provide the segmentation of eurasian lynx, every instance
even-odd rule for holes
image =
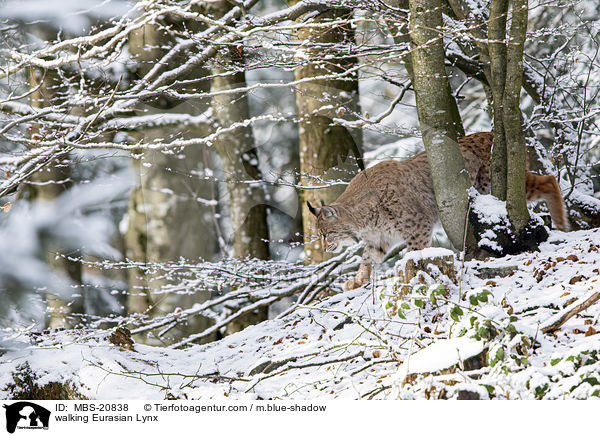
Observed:
[[[372,264],[380,261],[385,253],[396,243],[402,240],[406,241],[408,250],[418,250],[431,245],[432,231],[439,218],[426,152],[422,152],[404,161],[385,161],[363,171],[353,178],[342,195],[332,204],[318,208],[308,204],[309,210],[317,217],[317,228],[325,251],[335,251],[341,243],[364,241],[365,245],[361,264],[355,279],[346,283],[347,290],[359,287],[369,282]],[[493,136],[490,131],[469,135],[458,140],[473,185],[480,193],[488,194],[490,190],[490,169],[491,149]],[[540,176],[532,174],[527,169],[526,182],[527,201],[544,200],[548,205],[553,223],[560,230],[567,230],[565,208],[557,181],[552,175]]]

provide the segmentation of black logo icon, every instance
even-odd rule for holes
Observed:
[[[23,401],[3,406],[6,410],[6,425],[8,433],[14,433],[16,427],[28,429],[48,429],[51,412],[43,407],[31,402]]]

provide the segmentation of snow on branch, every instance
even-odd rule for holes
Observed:
[[[167,280],[170,284],[164,285],[160,291],[162,296],[172,293],[192,293],[207,291],[215,294],[210,300],[196,304],[192,307],[149,319],[141,315],[131,315],[126,321],[133,335],[161,329],[156,335],[160,338],[179,324],[186,323],[191,317],[200,316],[212,318],[216,323],[201,332],[188,336],[170,347],[176,348],[201,340],[224,328],[229,324],[262,307],[267,307],[284,298],[295,297],[295,302],[284,314],[290,313],[301,306],[312,303],[323,292],[334,289],[340,291],[344,278],[358,268],[359,260],[357,256],[360,246],[356,246],[318,265],[302,265],[285,262],[263,261],[256,259],[241,261],[229,259],[218,262],[204,262],[196,264],[183,261],[159,264],[122,261],[84,262],[88,268],[109,269],[113,270],[138,268],[145,276],[158,281]],[[114,321],[107,318],[97,322],[101,324]]]

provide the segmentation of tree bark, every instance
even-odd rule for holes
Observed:
[[[203,147],[188,147],[171,155],[158,151],[147,151],[131,160],[137,186],[132,190],[128,214],[128,228],[125,240],[127,258],[136,261],[160,264],[181,259],[213,259],[218,252],[217,235],[213,213],[206,200],[211,200],[214,182],[192,174],[203,171],[210,160],[210,151]],[[179,307],[190,307],[211,298],[210,291],[199,291],[191,295],[183,295],[173,292],[165,293],[162,288],[171,283],[168,279],[137,268],[129,269],[130,291],[128,301],[128,312],[157,316],[173,312]],[[146,26],[130,35],[130,50],[138,62],[138,78],[143,76],[175,39],[160,24]],[[213,323],[210,319],[200,316],[177,325],[163,337],[152,335],[135,337],[135,341],[157,345],[169,344],[206,329]],[[199,115],[209,108],[209,101],[179,102],[158,97],[137,108],[147,114],[175,112]],[[155,138],[166,138],[176,135],[183,137],[206,136],[209,130],[208,126],[197,128],[151,128],[131,135],[150,144]],[[177,79],[200,79],[206,74],[199,66],[192,76],[181,77]],[[171,27],[183,25],[174,19],[163,17]],[[208,91],[208,86],[199,81],[199,91]],[[207,342],[215,339],[214,335],[203,340]]]
[[[491,193],[502,201],[506,201],[507,174],[507,154],[503,116],[504,112],[504,94],[506,78],[506,17],[508,9],[508,0],[491,0],[490,13],[490,19],[488,29],[489,50],[491,71],[491,83],[493,98],[493,128],[494,134],[491,165]]]
[[[395,44],[410,46],[409,21],[408,13],[409,7],[409,0],[386,0],[387,4],[402,11],[408,11],[402,14],[402,21],[388,21],[388,27],[392,35]],[[450,83],[448,81],[448,91],[451,114],[456,132],[458,137],[465,136],[465,133],[458,105],[456,100],[452,94]],[[412,65],[412,57],[408,50],[402,57],[402,61],[409,76],[414,90],[414,75]]]
[[[475,47],[468,42],[456,41],[469,59],[478,59],[482,74],[475,76],[481,83],[485,93],[488,104],[488,110],[491,117],[493,117],[493,95],[489,84],[491,83],[490,56],[488,46],[485,42],[487,37],[486,31],[485,12],[484,4],[462,0],[448,0],[451,10],[458,19],[465,21],[465,24],[472,34]],[[460,69],[468,75],[470,74],[459,64],[453,63]],[[454,60],[448,59],[452,62]]]
[[[29,193],[30,199],[53,202],[72,185],[71,178],[71,168],[67,161],[68,156],[63,155],[57,157],[44,168],[32,175]],[[30,70],[30,84],[31,88],[39,87],[30,96],[31,106],[41,108],[55,104],[61,91],[66,92],[59,79],[56,71],[34,69]],[[83,301],[81,297],[76,298],[71,302],[53,295],[50,291],[47,295],[47,305],[49,310],[48,328],[70,328],[74,326],[70,314],[83,311]],[[55,269],[63,273],[75,284],[82,284],[82,272],[81,263],[70,260],[62,256],[58,248],[46,254],[47,262]],[[32,126],[32,137],[42,137],[44,133],[39,126]]]
[[[264,188],[261,182],[262,176],[259,168],[257,151],[251,126],[241,126],[221,135],[214,143],[220,157],[227,182],[233,230],[233,255],[237,258],[255,257],[261,259],[269,259],[267,217]],[[231,49],[224,47],[216,60],[224,66],[212,69],[212,92],[218,93],[220,91],[246,87],[244,68],[243,46]],[[217,94],[212,99],[213,113],[218,123],[218,127],[228,128],[234,124],[249,119],[248,95],[244,92],[236,94]],[[215,4],[218,17],[222,16],[232,7],[228,1],[222,1]],[[258,181],[250,185],[249,181]]]
[[[440,0],[410,0],[410,33],[413,46],[412,61],[414,72],[414,83],[419,121],[431,171],[436,198],[443,227],[453,245],[458,249],[463,249],[465,234],[465,225],[469,199],[468,190],[472,185],[464,164],[463,157],[457,142],[457,135],[451,115],[450,103],[451,95],[447,92],[448,84],[444,61],[443,40],[440,31],[442,27],[442,12]]]
[[[507,49],[507,63],[506,81],[503,98],[503,116],[507,154],[507,177],[506,196],[509,219],[517,234],[526,227],[530,220],[530,216],[527,206],[525,187],[526,169],[526,154],[525,137],[521,126],[520,93],[522,85],[523,67],[523,52],[527,29],[528,7],[528,0],[513,0],[512,7],[512,21]]]
[[[318,263],[332,256],[322,251],[320,241],[315,232],[316,224],[315,219],[306,206],[307,201],[318,204],[322,201],[330,204],[344,191],[345,186],[339,182],[350,181],[362,165],[362,131],[349,132],[345,127],[333,123],[333,118],[347,118],[360,111],[358,96],[358,76],[356,72],[346,75],[345,80],[315,79],[301,83],[296,86],[296,98],[299,123],[301,185],[307,187],[324,186],[318,189],[303,189],[301,195],[303,226],[305,249],[305,259],[307,263]],[[301,56],[297,59],[303,63],[294,70],[294,80],[309,79],[329,74],[343,73],[356,66],[357,58],[347,58],[340,46],[354,43],[354,31],[346,26],[332,26],[328,28],[306,28],[298,30],[297,37],[302,44]],[[351,14],[351,9],[332,9],[312,18],[312,22],[325,23]],[[323,58],[330,54],[332,58],[324,62]],[[326,186],[332,181],[338,182],[333,186]]]
[[[221,160],[227,183],[229,198],[229,206],[233,230],[233,257],[240,259],[251,257],[265,260],[269,258],[269,233],[267,223],[267,209],[261,172],[259,168],[257,151],[251,126],[244,125],[219,136],[214,143]],[[246,87],[243,46],[235,48],[223,47],[215,60],[224,66],[213,69],[212,92],[216,93],[220,91]],[[219,127],[226,128],[250,118],[247,93],[234,94],[218,94],[213,97],[212,102],[213,113]],[[264,307],[228,326],[227,333],[234,333],[268,318],[268,307]],[[221,18],[233,5],[226,1],[221,1],[210,6],[215,8],[216,16]],[[247,183],[256,180],[256,184]]]

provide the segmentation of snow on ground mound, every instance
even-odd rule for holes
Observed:
[[[484,350],[484,342],[464,337],[457,337],[459,338],[443,339],[415,353],[407,358],[401,366],[398,372],[400,377],[405,377],[410,374],[431,373],[454,366],[471,357],[478,355]]]
[[[131,352],[108,343],[109,331],[65,331],[31,338],[35,344],[5,353],[0,364],[0,384],[3,398],[11,398],[19,388],[13,382],[13,373],[29,371],[40,386],[50,382],[67,383],[83,397],[98,399],[228,398],[299,399],[368,398],[455,398],[467,395],[491,399],[588,398],[600,395],[600,303],[594,304],[574,315],[548,334],[541,331],[600,290],[600,230],[567,233],[553,232],[549,241],[542,244],[540,252],[465,263],[459,285],[421,278],[402,287],[394,277],[377,283],[374,294],[371,286],[327,298],[314,306],[302,307],[281,319],[269,320],[213,343],[181,349],[160,348],[136,344]],[[427,258],[437,253],[410,254]]]
[[[439,247],[429,247],[422,250],[407,252],[405,256],[396,263],[395,267],[397,271],[401,271],[405,270],[407,263],[411,261],[416,264],[424,260],[439,257],[450,256],[454,256],[454,253],[450,250],[445,248]]]

